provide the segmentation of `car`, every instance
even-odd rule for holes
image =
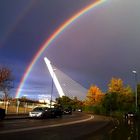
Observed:
[[[29,117],[32,118],[49,118],[54,116],[54,115],[48,107],[36,107],[31,111],[29,113]]]
[[[82,112],[82,109],[80,108],[77,109],[78,112]]]
[[[52,107],[51,112],[53,112],[54,116],[57,117],[62,117],[63,112],[62,109],[58,108],[53,108]]]
[[[61,117],[62,115],[62,111],[56,108],[41,107],[37,107],[35,108],[30,112],[29,113],[29,118],[54,118],[58,116]]]
[[[132,119],[136,117],[136,113],[132,112],[128,112],[126,113],[125,114],[125,119]]]
[[[0,120],[3,120],[5,117],[5,109],[0,108]]]
[[[70,114],[72,114],[72,109],[67,108],[63,110],[63,114],[67,115],[68,114],[72,115]]]

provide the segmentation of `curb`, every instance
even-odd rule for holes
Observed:
[[[9,114],[5,116],[4,120],[8,120],[21,119],[25,119],[29,118],[28,115],[29,114]]]

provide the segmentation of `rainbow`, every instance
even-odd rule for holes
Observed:
[[[32,69],[36,62],[39,58],[41,55],[45,50],[55,39],[56,38],[72,23],[84,14],[93,8],[96,7],[106,1],[107,0],[96,0],[96,1],[86,7],[70,18],[66,21],[55,31],[54,32],[45,42],[40,48],[33,58],[31,62],[28,66],[23,75],[19,85],[16,92],[15,98],[19,98],[19,96],[26,80]]]

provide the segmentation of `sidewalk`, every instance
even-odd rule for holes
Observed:
[[[28,118],[28,114],[6,114],[5,118],[4,119],[4,120],[17,119],[27,119]]]

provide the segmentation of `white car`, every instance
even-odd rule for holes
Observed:
[[[49,108],[45,107],[38,107],[34,108],[30,113],[29,111],[29,117],[32,118],[43,118],[51,116],[50,115],[50,113]]]

